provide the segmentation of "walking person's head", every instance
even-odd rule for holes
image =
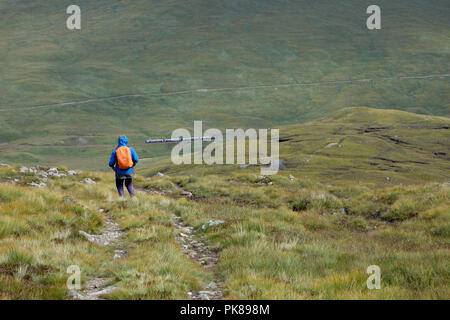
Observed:
[[[127,136],[123,135],[122,135],[118,137],[118,145],[121,146],[127,146],[128,142],[128,140]]]

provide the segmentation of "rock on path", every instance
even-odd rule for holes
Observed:
[[[205,269],[213,272],[219,260],[217,251],[210,248],[202,242],[195,239],[193,235],[194,228],[185,225],[183,220],[176,215],[173,219],[173,225],[175,230],[179,231],[175,239],[177,243],[181,246],[183,252],[190,258],[197,261],[204,266]],[[187,293],[194,300],[217,300],[223,298],[222,287],[222,282],[217,280],[217,281],[209,283],[202,291],[193,291]]]
[[[102,230],[102,234],[96,235],[88,233],[79,229],[79,233],[85,237],[89,241],[101,245],[107,246],[111,245],[120,246],[121,242],[120,241],[123,233],[118,224],[114,222],[107,216],[105,223],[106,227]],[[110,293],[117,289],[115,286],[106,286],[111,279],[95,278],[90,280],[84,289],[80,292],[72,290],[70,292],[74,299],[81,300],[100,300],[100,296],[106,294]],[[122,258],[126,256],[126,251],[121,249],[115,249],[114,252],[113,260]]]

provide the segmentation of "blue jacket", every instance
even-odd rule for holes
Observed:
[[[109,165],[109,166],[115,170],[117,174],[130,174],[134,171],[134,167],[139,161],[138,155],[132,147],[129,147],[131,154],[132,160],[134,164],[134,166],[126,170],[123,170],[118,167],[117,162],[116,150],[120,147],[127,146],[128,142],[128,138],[125,136],[119,136],[118,139],[118,145],[113,151],[110,158]]]

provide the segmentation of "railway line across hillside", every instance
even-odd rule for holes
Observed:
[[[393,76],[389,77],[373,78],[325,81],[320,82],[298,83],[274,84],[248,86],[236,87],[205,88],[168,92],[160,92],[137,94],[120,95],[107,97],[93,98],[85,100],[65,102],[59,103],[19,108],[9,109],[0,109],[0,111],[5,113],[9,112],[28,111],[76,105],[87,104],[97,102],[107,101],[119,99],[132,98],[155,97],[180,95],[197,94],[206,94],[216,92],[228,92],[248,90],[268,89],[272,89],[296,87],[321,86],[352,84],[376,82],[396,80],[421,80],[444,79],[450,77],[450,73],[444,74],[416,75]]]

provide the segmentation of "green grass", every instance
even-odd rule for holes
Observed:
[[[77,4],[82,8],[82,31],[72,32],[65,28],[66,5],[56,1],[3,1],[0,5],[0,95],[0,162],[13,164],[13,168],[0,168],[0,299],[68,299],[66,268],[73,264],[81,266],[83,286],[93,277],[106,278],[119,289],[105,297],[112,299],[185,299],[189,290],[199,290],[212,280],[223,279],[225,299],[445,299],[449,297],[448,241],[449,237],[449,78],[399,80],[398,76],[448,74],[449,49],[447,1],[378,1],[382,9],[382,30],[374,32],[365,29],[366,4],[356,1],[215,1],[80,0]],[[172,146],[144,146],[143,141],[150,137],[168,137],[175,128],[192,128],[194,120],[202,120],[205,128],[280,128],[280,157],[286,167],[273,177],[260,177],[258,166],[173,166],[168,158]],[[85,172],[81,175],[49,180],[47,188],[35,189],[26,185],[36,179],[33,174],[19,174],[19,165],[41,164],[88,170],[104,170],[118,134],[126,134],[141,157],[136,183],[143,188],[155,190],[164,195],[139,194],[132,201],[117,200],[112,173]],[[196,229],[196,236],[219,251],[220,260],[215,272],[208,272],[184,255],[175,241],[170,219],[175,213]],[[77,232],[99,233],[107,214],[124,229],[123,244],[128,253],[123,259],[112,260],[113,248],[91,244]],[[192,93],[177,95],[163,95],[174,91],[354,80],[371,78],[390,80]],[[374,264],[382,268],[382,290],[367,290],[365,268]],[[137,93],[142,96],[47,108],[27,109],[36,106]],[[203,230],[202,225],[212,219],[223,219],[226,223]],[[81,181],[88,176],[98,183],[90,186]],[[194,194],[189,200],[181,196],[183,189]],[[165,176],[153,176],[160,170]]]
[[[0,299],[71,299],[65,283],[69,275],[65,272],[70,265],[78,265],[81,270],[81,278],[83,287],[91,278],[98,277],[109,278],[118,289],[109,297],[119,299],[186,299],[188,290],[201,289],[203,283],[211,277],[203,273],[200,266],[186,258],[175,243],[169,215],[165,214],[158,210],[159,203],[164,200],[157,197],[150,199],[141,194],[128,203],[117,198],[110,181],[110,177],[104,174],[89,173],[88,176],[96,180],[98,185],[86,185],[82,181],[86,175],[48,180],[48,187],[41,189],[23,186],[30,178],[6,168],[1,168],[2,176],[12,175],[19,181],[15,184],[4,178],[0,187]],[[121,246],[127,249],[127,256],[118,261],[113,259],[115,247],[104,247],[90,243],[78,233],[79,229],[94,234],[99,234],[105,218],[100,209],[112,216],[126,232]]]
[[[0,234],[0,284],[3,299],[69,299],[65,283],[67,266],[74,264],[81,266],[83,285],[92,277],[107,277],[119,289],[105,297],[111,299],[186,299],[188,291],[200,289],[212,280],[224,279],[224,298],[229,299],[444,299],[448,297],[448,252],[450,197],[445,158],[437,158],[433,169],[414,163],[414,175],[400,172],[387,182],[385,170],[373,171],[359,183],[333,176],[321,176],[322,166],[332,163],[330,159],[353,158],[352,169],[367,165],[364,156],[345,153],[341,156],[318,153],[309,162],[312,168],[289,166],[272,177],[259,177],[259,168],[215,167],[157,167],[147,171],[147,179],[139,173],[135,183],[142,188],[159,191],[162,195],[139,194],[135,199],[123,201],[116,198],[112,173],[85,172],[78,176],[49,179],[47,188],[37,189],[24,186],[35,179],[32,174],[19,174],[16,168],[0,168]],[[282,143],[281,155],[287,162],[331,141],[336,127],[344,128],[349,138],[365,134],[351,125],[355,116],[361,117],[371,113],[377,115],[366,121],[372,125],[385,124],[403,140],[413,143],[418,130],[422,130],[423,141],[419,148],[405,147],[387,139],[398,147],[394,156],[408,158],[407,152],[422,152],[421,160],[434,161],[433,149],[446,137],[446,131],[439,130],[440,135],[434,135],[434,128],[448,122],[446,118],[430,118],[423,124],[424,117],[395,111],[378,111],[366,109],[347,109],[326,119],[301,126],[289,127],[291,140]],[[220,260],[214,273],[208,272],[185,256],[174,240],[175,233],[170,222],[172,214],[180,215],[194,229],[196,237],[219,251]],[[125,231],[122,246],[128,250],[124,259],[112,260],[113,248],[92,244],[77,234],[78,229],[98,234],[106,212]],[[374,264],[380,266],[382,274],[382,289],[370,291],[366,286],[366,267]],[[367,133],[368,141],[360,147],[380,148],[369,139],[380,140],[380,131]],[[225,220],[224,224],[202,229],[203,224],[216,219]],[[310,143],[293,152],[298,143],[295,133]],[[86,176],[95,179],[97,185],[87,185],[81,182]],[[165,169],[165,176],[151,176],[154,170]],[[193,197],[187,200],[180,193],[184,190],[191,191]],[[424,125],[413,131],[406,129],[414,123]],[[310,126],[320,127],[313,138]],[[309,179],[302,175],[302,170],[308,170]],[[363,121],[357,125],[366,128]]]
[[[433,181],[450,181],[450,176],[448,172],[450,151],[449,147],[450,133],[448,129],[450,124],[449,118],[420,115],[396,110],[380,110],[360,107],[342,109],[329,116],[303,124],[299,124],[280,127],[280,157],[285,167],[280,171],[295,176],[306,188],[311,181],[346,186],[359,183],[372,185],[373,187],[415,184]],[[162,158],[156,161],[144,160],[139,169],[142,174],[151,175],[159,171],[180,175],[202,176],[208,174],[223,175],[242,173],[244,182],[271,182],[266,178],[260,179],[260,168],[256,166],[241,167],[230,165],[193,165],[173,166],[170,160]],[[197,190],[200,197],[204,191],[210,194],[211,190]],[[323,148],[331,143],[337,143],[329,148]],[[221,189],[225,192],[228,186],[224,184]],[[250,171],[255,176],[247,176]],[[276,175],[268,179],[277,179]]]
[[[3,1],[0,7],[0,64],[2,71],[0,90],[2,98],[0,117],[1,160],[13,163],[62,163],[82,169],[104,169],[104,154],[109,152],[119,134],[127,134],[134,145],[150,137],[169,136],[174,129],[182,127],[192,128],[193,120],[203,120],[205,127],[230,128],[269,127],[306,122],[329,114],[343,107],[364,106],[375,108],[404,110],[424,114],[449,116],[448,78],[428,80],[390,80],[362,83],[201,93],[171,96],[153,96],[148,94],[207,88],[252,86],[266,84],[305,83],[326,81],[390,77],[400,75],[447,74],[449,57],[447,2],[440,0],[424,3],[420,1],[381,1],[383,29],[376,32],[368,31],[365,26],[367,4],[355,0],[340,3],[329,1],[298,1],[294,2],[270,1],[248,1],[244,4],[238,1],[198,0],[187,3],[171,1],[84,1],[76,3],[82,8],[82,31],[72,32],[65,28],[65,4],[55,1]],[[144,96],[44,109],[26,110],[33,106],[111,96],[140,93]],[[137,147],[140,154],[152,161],[168,152],[167,147]]]
[[[448,184],[436,183],[421,185],[374,189],[369,186],[338,187],[313,183],[306,188],[302,187],[302,182],[291,181],[283,174],[275,180],[273,185],[243,182],[243,174],[237,174],[230,177],[206,175],[183,187],[193,193],[193,200],[187,200],[170,193],[175,198],[161,208],[168,213],[176,213],[197,229],[199,237],[220,250],[220,261],[216,275],[226,280],[226,298],[239,299],[446,299],[449,293],[447,284],[449,276],[446,261],[449,257],[448,244],[450,201]],[[374,264],[380,266],[382,274],[382,289],[371,291],[366,288],[366,267]],[[212,219],[223,219],[226,223],[202,230],[201,226]],[[160,181],[176,181],[177,177],[166,176],[151,178]],[[220,191],[223,185],[228,186],[226,195]],[[294,206],[300,202],[302,210]],[[259,199],[254,202],[247,199]]]

